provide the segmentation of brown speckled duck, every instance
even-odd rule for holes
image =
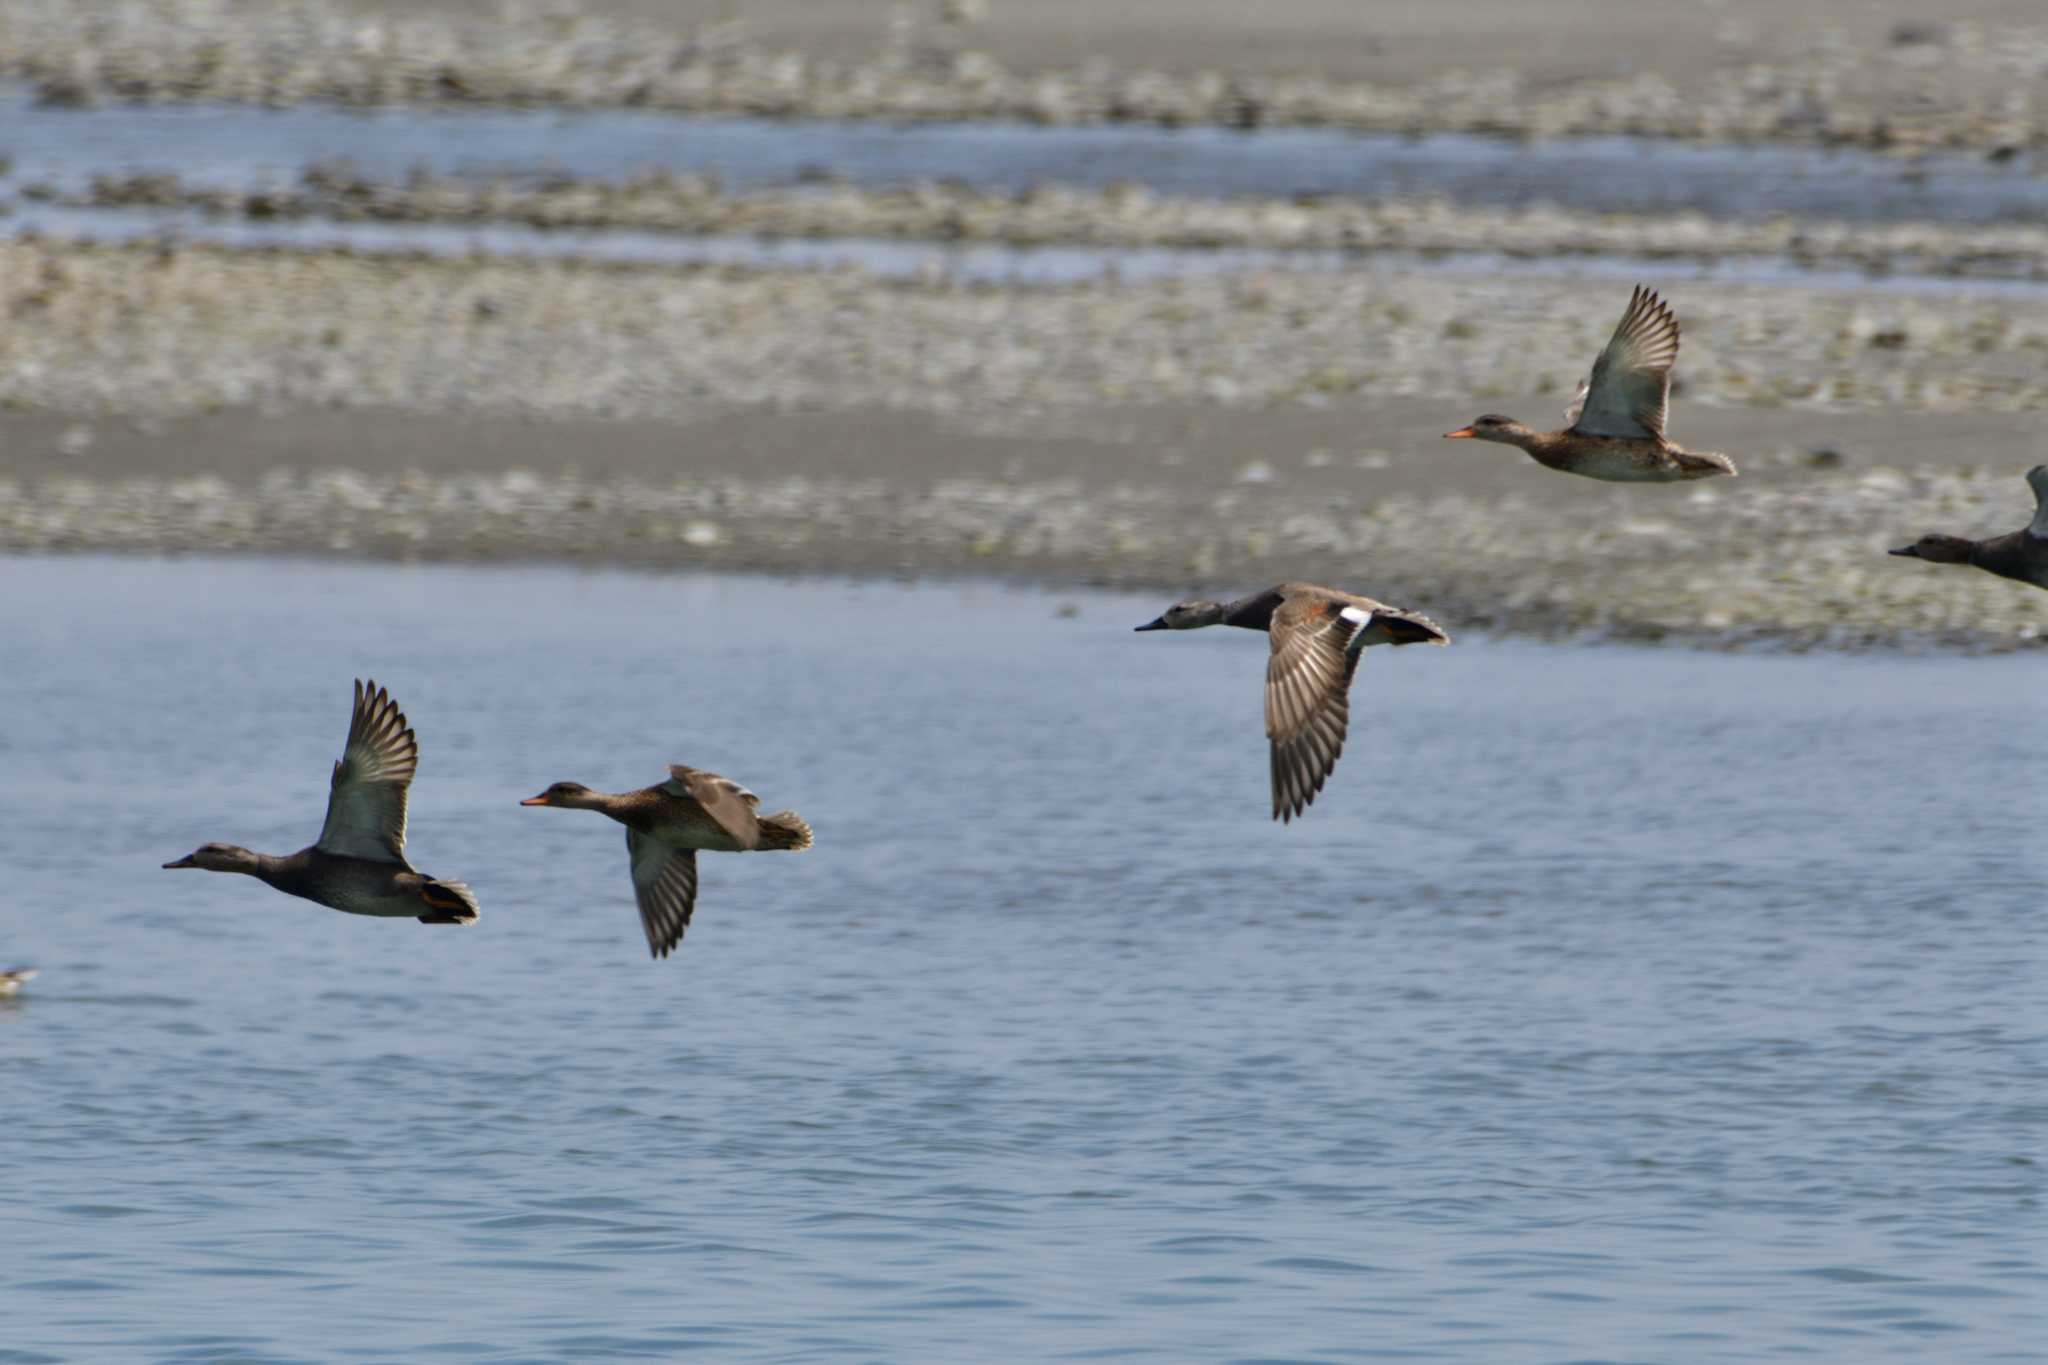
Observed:
[[[1426,616],[1365,597],[1307,583],[1285,583],[1228,604],[1192,598],[1176,604],[1137,631],[1194,629],[1221,624],[1266,631],[1271,641],[1265,688],[1265,717],[1270,746],[1273,817],[1285,823],[1302,814],[1322,788],[1343,749],[1348,727],[1348,692],[1362,649],[1370,645],[1447,644],[1449,635]]]
[[[572,782],[558,782],[520,805],[596,810],[625,825],[632,880],[651,956],[664,958],[678,945],[690,922],[697,890],[697,851],[801,851],[812,847],[812,829],[792,810],[757,816],[758,797],[724,777],[680,765],[670,765],[668,782],[627,793],[605,794]]]
[[[1970,565],[1998,575],[2048,589],[2048,465],[2038,465],[2024,475],[2037,500],[2037,510],[2029,526],[2004,535],[1978,540],[1952,535],[1926,534],[1910,545],[1888,551],[1891,555],[1920,558],[1931,562]]]
[[[290,855],[263,855],[235,845],[209,842],[187,856],[163,865],[167,870],[189,868],[251,875],[279,890],[347,913],[388,918],[412,918],[427,924],[473,924],[479,917],[478,901],[464,884],[423,875],[413,868],[405,855],[408,791],[417,766],[418,742],[396,702],[374,682],[356,681],[352,718],[343,756],[333,767],[326,820],[317,843]]]
[[[1735,464],[1724,454],[1688,451],[1665,438],[1671,369],[1678,354],[1680,330],[1674,315],[1654,292],[1638,285],[1615,332],[1566,412],[1567,430],[1540,433],[1511,418],[1490,414],[1445,435],[1446,439],[1477,439],[1517,445],[1541,464],[1560,471],[1614,482],[1670,482],[1736,474]]]
[[[34,968],[17,968],[15,969],[0,970],[0,998],[15,995],[25,983],[39,975],[41,970]]]

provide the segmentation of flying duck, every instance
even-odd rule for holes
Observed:
[[[290,855],[259,854],[231,844],[209,843],[164,866],[253,875],[276,889],[346,913],[389,918],[414,918],[425,924],[471,924],[480,916],[476,898],[463,883],[426,876],[412,867],[405,854],[408,791],[419,757],[416,737],[395,701],[373,681],[356,681],[352,717],[343,756],[333,767],[326,819],[317,843]]]
[[[1268,632],[1271,646],[1265,685],[1265,721],[1270,744],[1273,817],[1285,823],[1305,812],[1333,769],[1346,739],[1349,711],[1348,692],[1362,649],[1370,645],[1447,644],[1449,635],[1426,616],[1365,597],[1307,583],[1285,583],[1228,604],[1193,598],[1176,604],[1137,631],[1194,629],[1221,624]]]
[[[631,875],[643,927],[652,957],[665,957],[678,945],[690,923],[697,891],[697,851],[802,851],[812,846],[812,828],[792,810],[757,815],[759,797],[722,776],[681,765],[669,765],[667,782],[630,792],[609,795],[572,782],[557,782],[520,805],[596,810],[625,825]]]
[[[2048,465],[2038,465],[2024,475],[2037,500],[2037,509],[2030,525],[2005,535],[1978,540],[1943,534],[1925,534],[1912,544],[1888,551],[1894,556],[1915,557],[1934,562],[1972,565],[1992,573],[2048,589]]]
[[[1689,451],[1668,440],[1664,434],[1669,402],[1670,372],[1678,354],[1680,330],[1676,318],[1654,292],[1638,285],[1610,341],[1596,360],[1589,380],[1582,381],[1565,416],[1569,426],[1558,432],[1538,432],[1513,419],[1495,414],[1483,415],[1467,426],[1444,434],[1447,439],[1476,439],[1516,445],[1548,468],[1613,482],[1670,482],[1736,474],[1735,464],[1723,454]]]

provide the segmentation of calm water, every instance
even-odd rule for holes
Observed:
[[[226,105],[41,108],[21,86],[0,86],[0,153],[11,159],[13,180],[82,189],[97,175],[171,170],[194,183],[240,187],[296,175],[312,162],[343,158],[378,180],[396,180],[418,166],[444,176],[527,176],[569,172],[586,179],[614,180],[650,171],[714,174],[733,189],[788,186],[827,175],[870,188],[942,179],[1005,192],[1045,183],[1097,187],[1128,181],[1171,195],[1404,197],[1437,196],[1461,203],[1512,206],[1567,200],[1585,211],[1696,212],[1740,218],[1785,213],[1866,221],[2036,222],[2048,208],[2048,183],[2029,154],[2001,164],[1961,153],[1906,159],[1857,151],[1769,145],[1731,146],[1624,137],[1567,138],[1531,142],[1457,134],[1414,136],[1306,128],[1241,131],[1128,125],[1060,127],[1000,122],[940,123],[690,116],[632,111],[358,110],[311,105],[273,111]]]
[[[1292,828],[1268,822],[1258,700],[1265,642],[1240,632],[1133,636],[1161,601],[1004,590],[600,573],[0,559],[0,960],[46,973],[0,1011],[2,1361],[713,1358],[748,1360],[2041,1360],[2044,1337],[2042,906],[2048,887],[2048,658],[1756,657],[1484,643],[1374,653],[1359,678],[1356,728],[1331,790]],[[285,851],[316,832],[355,673],[391,684],[424,744],[411,833],[420,866],[473,883],[486,912],[471,930],[347,918],[237,879],[157,869],[208,838]],[[672,759],[726,772],[814,823],[819,846],[803,856],[706,856],[696,924],[675,959],[645,957],[616,826],[514,803],[554,779],[639,786]]]

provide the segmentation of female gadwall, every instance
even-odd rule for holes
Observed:
[[[680,765],[670,765],[668,782],[626,793],[608,795],[571,782],[558,782],[520,805],[597,810],[627,826],[626,841],[635,893],[651,955],[664,958],[680,941],[691,920],[697,888],[696,851],[803,851],[813,844],[812,828],[792,810],[757,816],[758,797],[724,777]]]
[[[1733,462],[1723,454],[1688,451],[1665,438],[1671,369],[1679,350],[1679,325],[1655,293],[1638,285],[1614,334],[1594,364],[1590,380],[1582,381],[1565,419],[1572,425],[1563,431],[1540,433],[1511,418],[1490,414],[1461,429],[1445,433],[1446,438],[1470,438],[1516,445],[1548,468],[1615,482],[1667,482],[1737,474]]]
[[[23,984],[39,975],[39,968],[19,968],[0,971],[0,997],[11,996],[18,992]]]
[[[231,844],[207,843],[188,856],[163,865],[167,869],[188,868],[253,875],[278,890],[348,913],[389,918],[415,918],[426,924],[471,924],[480,916],[476,899],[463,883],[428,877],[415,870],[405,856],[408,791],[417,763],[417,741],[397,703],[373,682],[356,681],[351,723],[342,759],[334,765],[327,814],[317,843],[290,855],[264,855]]]
[[[2028,526],[2005,535],[1978,540],[1951,535],[1927,534],[1912,544],[1888,551],[1892,555],[1918,558],[1940,563],[1965,564],[2039,587],[2048,588],[2048,464],[2033,467],[2025,476],[2037,500],[2037,512]]]
[[[1364,597],[1306,583],[1286,583],[1228,604],[1196,599],[1180,602],[1137,631],[1193,629],[1224,624],[1269,632],[1271,648],[1265,683],[1265,720],[1270,743],[1273,816],[1284,823],[1303,813],[1323,786],[1343,748],[1348,724],[1348,691],[1363,647],[1380,644],[1448,644],[1448,634],[1425,616]]]

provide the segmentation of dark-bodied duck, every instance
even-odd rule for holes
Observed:
[[[343,756],[333,767],[326,819],[317,843],[290,855],[258,854],[236,845],[210,843],[163,867],[242,873],[256,877],[276,889],[346,913],[389,918],[413,918],[428,924],[471,924],[480,916],[476,899],[463,883],[426,876],[412,867],[405,854],[408,794],[419,756],[416,737],[394,699],[373,682],[356,681],[351,722]]]
[[[1678,354],[1680,330],[1674,315],[1654,292],[1638,285],[1615,332],[1565,413],[1568,429],[1540,433],[1511,418],[1490,414],[1445,435],[1447,439],[1469,438],[1515,445],[1549,468],[1609,482],[1670,482],[1736,474],[1735,464],[1724,454],[1688,451],[1665,438],[1671,370]]]
[[[39,968],[18,968],[16,969],[0,970],[0,998],[11,996],[17,993],[24,984],[40,974]]]
[[[1302,814],[1323,786],[1343,749],[1348,726],[1348,692],[1363,647],[1381,644],[1448,644],[1449,635],[1426,616],[1360,596],[1306,583],[1286,583],[1227,604],[1198,599],[1182,601],[1136,631],[1185,630],[1223,624],[1268,632],[1271,646],[1265,685],[1265,717],[1270,746],[1273,816],[1284,823]]]
[[[668,782],[618,795],[602,793],[573,782],[557,782],[521,805],[596,810],[625,825],[632,881],[651,956],[664,958],[678,945],[691,921],[697,889],[697,851],[802,851],[812,846],[812,829],[793,810],[757,815],[759,797],[722,776],[680,765],[670,765]]]
[[[2048,588],[2048,464],[2031,468],[2025,476],[2037,500],[2037,509],[2030,525],[2005,535],[1978,540],[1952,535],[1926,534],[1912,544],[1888,551],[1892,555],[1918,558],[1939,563],[1964,564],[2039,587]]]

